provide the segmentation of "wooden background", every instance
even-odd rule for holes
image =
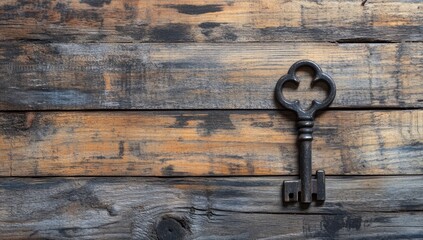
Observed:
[[[0,6],[0,239],[191,239],[423,239],[423,3],[419,0],[342,0],[286,0],[180,0],[3,0]],[[324,169],[327,174],[327,201],[304,210],[295,204],[286,206],[281,203],[281,188],[283,180],[298,178],[295,115],[281,108],[274,99],[274,87],[279,77],[286,73],[291,64],[300,59],[314,59],[337,83],[337,96],[329,110],[319,115],[316,121],[313,148],[313,169]],[[307,71],[301,71],[303,82],[297,90],[288,87],[285,95],[308,102],[325,97],[324,86],[308,89]]]

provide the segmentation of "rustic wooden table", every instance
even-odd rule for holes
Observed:
[[[423,239],[423,1],[365,0],[280,1],[272,0],[180,0],[6,0],[0,2],[0,180],[0,239],[298,239],[307,238],[330,239]],[[279,107],[274,97],[275,84],[294,62],[301,59],[315,60],[337,83],[337,96],[330,108],[316,119],[313,147],[313,168],[326,170],[327,199],[324,204],[303,209],[296,205],[283,206],[281,196],[282,180],[296,179],[298,174],[295,115]],[[287,89],[286,96],[305,100],[324,97],[324,89],[308,89],[306,71],[301,73],[304,83],[297,90]]]

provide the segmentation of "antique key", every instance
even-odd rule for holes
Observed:
[[[283,182],[283,202],[295,202],[299,201],[307,204],[312,202],[312,195],[316,193],[316,201],[325,201],[325,172],[322,170],[317,170],[315,179],[312,179],[312,147],[314,118],[316,111],[320,110],[329,106],[335,98],[336,92],[336,87],[334,82],[330,76],[322,72],[321,68],[314,62],[307,60],[302,60],[293,64],[290,68],[287,75],[280,78],[277,83],[275,90],[275,94],[277,99],[282,106],[296,112],[297,116],[298,139],[299,149],[299,166],[300,180],[291,180]],[[310,67],[314,72],[314,76],[310,86],[313,87],[318,82],[325,82],[328,86],[328,96],[323,102],[313,100],[310,108],[305,110],[300,106],[299,100],[289,101],[285,98],[282,92],[285,83],[289,82],[293,82],[297,87],[300,83],[295,74],[297,70],[302,67]],[[300,199],[297,198],[300,193]]]

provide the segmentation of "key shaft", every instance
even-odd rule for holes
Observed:
[[[310,120],[301,120],[297,122],[298,132],[299,156],[300,177],[301,183],[301,203],[311,203],[312,199],[312,155],[312,145],[313,135],[312,137],[314,121]]]

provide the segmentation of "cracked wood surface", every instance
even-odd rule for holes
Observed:
[[[302,209],[297,205],[281,206],[281,184],[286,177],[227,178],[35,178],[0,178],[0,238],[9,239],[147,239],[302,239],[307,238],[330,239],[421,239],[423,235],[423,197],[423,176],[362,177],[327,177],[327,200],[322,206]]]
[[[83,112],[4,112],[0,114],[0,176],[157,176],[268,175],[298,175],[298,166],[296,140],[295,115],[286,111],[220,111],[131,111],[99,112],[95,111]],[[315,170],[324,169],[328,175],[356,175],[423,174],[423,110],[402,110],[397,111],[333,111],[325,112],[316,119],[314,130],[313,153],[313,166]]]
[[[310,59],[320,64],[323,70],[332,76],[337,86],[337,96],[330,108],[423,108],[423,71],[423,45],[419,43],[381,44],[344,44],[314,43],[244,43],[222,44],[192,43],[170,44],[9,44],[0,44],[0,110],[42,110],[128,109],[280,109],[274,98],[274,88],[278,79],[285,74],[294,62],[301,59]],[[304,73],[303,82],[297,90],[288,87],[286,91],[289,98],[307,101],[324,98],[324,85],[310,89],[308,79]]]
[[[258,42],[292,41],[299,42],[384,42],[423,41],[423,3],[418,0],[390,1],[384,0],[369,1],[363,5],[361,1],[349,0],[344,1],[328,0],[307,1],[251,0],[232,1],[218,0],[198,0],[164,1],[110,0],[30,1],[9,0],[0,2],[0,40],[7,42],[14,40],[40,42]]]

